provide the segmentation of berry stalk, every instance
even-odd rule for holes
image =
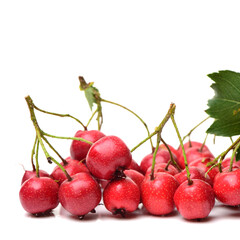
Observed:
[[[191,185],[192,183],[192,181],[190,177],[191,174],[190,174],[187,161],[186,154],[184,147],[183,142],[181,137],[177,126],[176,123],[174,116],[175,115],[171,115],[171,119],[177,134],[182,150],[182,153],[184,158],[185,168],[187,173],[188,185]]]
[[[41,131],[42,135],[47,136],[53,138],[60,139],[71,140],[75,140],[84,142],[89,144],[92,145],[93,143],[85,139],[77,137],[71,137],[57,136],[50,134],[47,133],[42,131],[41,129]]]
[[[39,163],[38,158],[39,146],[39,142],[37,139],[36,148],[36,154],[35,158],[36,162],[36,176],[39,177],[40,177],[39,174]]]
[[[154,149],[152,141],[150,134],[150,133],[149,129],[147,125],[141,117],[133,111],[126,107],[120,104],[104,99],[101,98],[101,101],[104,102],[112,104],[120,107],[126,110],[131,113],[135,116],[141,121],[145,128],[147,132],[150,142],[152,150],[154,153]]]
[[[33,159],[35,152],[36,145],[37,141],[37,137],[36,135],[34,142],[34,143],[31,154],[31,162],[33,171],[37,171],[36,170]]]
[[[80,124],[81,124],[85,131],[86,129],[87,131],[87,126],[84,125],[80,120],[73,116],[69,114],[62,114],[51,112],[41,109],[38,107],[33,103],[33,105],[34,109],[35,109],[43,113],[56,116],[61,117],[68,117],[73,119],[79,123]]]
[[[157,129],[156,127],[157,133],[157,142],[156,147],[153,154],[152,165],[150,177],[151,180],[154,180],[154,171],[156,160],[155,162],[156,158],[156,155],[158,151],[159,146],[161,139],[161,133],[163,128],[169,119],[174,113],[174,111],[170,111],[173,109],[171,108],[175,109],[175,104],[171,104],[170,107],[169,111],[167,113],[164,118],[161,122],[159,126],[158,127]]]
[[[154,170],[156,162],[156,155],[158,151],[159,146],[161,138],[160,132],[158,132],[157,137],[157,142],[156,147],[153,154],[152,165],[150,176],[150,180],[154,180]]]
[[[174,159],[172,153],[172,152],[169,147],[167,143],[164,141],[162,137],[161,136],[161,140],[167,149],[170,155],[170,159],[168,163],[167,164],[165,169],[168,170],[168,166],[170,165],[171,162],[180,172],[181,170],[181,169],[177,163]]]
[[[183,142],[187,137],[189,137],[189,141],[192,142],[190,140],[190,136],[194,130],[207,120],[211,117],[209,116],[203,120],[194,127],[188,132],[189,133],[185,135],[182,139]]]
[[[33,102],[30,96],[26,96],[25,99],[27,103],[30,112],[30,116],[34,126],[36,132],[37,138],[37,140],[40,144],[45,155],[48,161],[51,162],[53,161],[55,164],[59,166],[66,176],[69,181],[73,180],[72,179],[70,175],[68,173],[59,162],[49,155],[49,154],[46,149],[42,140],[41,130],[38,124],[35,114],[33,104]]]
[[[166,115],[162,121],[159,125],[159,126],[155,128],[155,131],[146,138],[143,140],[133,148],[131,149],[131,153],[132,152],[142,145],[144,143],[150,139],[152,139],[150,138],[159,133],[160,132],[161,135],[161,132],[164,126],[168,120],[171,116],[172,115],[174,114],[176,106],[174,103],[171,103],[168,111]]]

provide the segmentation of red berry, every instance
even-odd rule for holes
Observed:
[[[155,158],[156,163],[168,163],[168,162],[171,158],[169,152],[167,150],[163,149],[162,149],[158,151],[156,155],[156,160]],[[152,153],[147,155],[142,159],[140,166],[141,170],[141,171],[144,175],[149,167],[153,165],[152,164],[153,154]],[[176,162],[176,158],[177,159],[175,155],[173,154],[174,159],[175,159]]]
[[[174,176],[174,175],[179,173],[179,172],[174,166],[170,164],[167,169],[166,171],[166,169],[167,163],[157,163],[159,164],[155,164],[154,171],[154,173],[163,172],[167,173]],[[152,166],[150,166],[147,170],[145,176],[149,175],[148,176],[151,174]]]
[[[154,215],[165,215],[171,213],[174,209],[175,205],[174,204],[173,197],[175,192],[178,187],[178,183],[175,178],[171,175],[163,172],[155,174],[154,180],[151,180],[149,176],[144,179],[141,186],[141,196],[142,202],[144,206],[147,210],[150,213]]]
[[[85,159],[88,152],[91,146],[91,145],[82,141],[73,140],[71,144],[70,149],[71,158],[79,161]],[[84,131],[78,130],[74,136],[75,137],[82,138],[89,141],[93,143],[105,136],[102,132],[95,130]]]
[[[126,168],[129,166],[132,160],[132,156],[130,151],[124,142],[119,138],[115,136],[105,136],[93,144],[90,149],[87,155],[86,159],[86,163],[88,168],[93,175],[97,178],[102,179],[109,180],[113,178],[116,171]]]
[[[194,141],[189,142],[189,141],[185,143],[184,146],[185,151],[190,148],[196,148],[201,149],[202,147],[202,143]],[[177,151],[179,152],[179,155],[182,155],[182,150],[181,146],[180,146]],[[205,144],[203,147],[204,152],[205,151],[209,151],[209,149]]]
[[[214,159],[212,158],[200,158],[193,161],[194,162],[189,163],[189,167],[192,166],[198,167],[198,168],[202,169],[205,173],[209,170],[211,166],[207,166],[207,163],[212,161]],[[208,174],[210,178],[212,181],[213,183],[214,181],[214,179],[216,175],[219,171],[220,170],[216,167],[214,168],[208,172]]]
[[[170,145],[168,145],[169,148],[172,153],[178,158],[179,153],[178,150],[177,150],[173,147]],[[159,145],[159,149],[163,149],[167,150],[167,148],[164,144],[160,144],[162,145]]]
[[[85,165],[77,160],[75,160],[67,158],[67,160],[66,158],[67,164],[65,165],[63,165],[63,163],[60,164],[64,166],[64,167],[70,176],[72,176],[78,173],[83,172],[89,173],[89,171]],[[61,185],[63,181],[64,181],[67,179],[65,173],[61,170],[59,166],[56,166],[51,174],[51,177],[55,180],[56,180],[59,185]]]
[[[32,177],[35,177],[36,175],[36,171],[31,170],[33,171],[31,171],[25,170],[25,172],[22,178],[21,184],[22,184],[27,180]],[[39,176],[42,177],[50,177],[50,176],[47,172],[43,170],[39,170]]]
[[[222,168],[230,167],[228,166],[230,166],[231,158],[230,156],[229,158],[227,158],[222,161],[222,166],[221,164]],[[233,165],[231,166],[235,167],[235,166],[239,168],[240,168],[240,162],[235,160],[235,159],[234,157]]]
[[[125,175],[131,179],[136,183],[139,188],[141,187],[141,184],[144,178],[144,175],[135,170],[131,169],[127,169],[123,171]]]
[[[135,211],[137,209],[140,202],[140,190],[136,183],[131,179],[127,177],[125,178],[117,178],[111,181],[105,188],[103,194],[103,198],[104,204],[107,210],[108,210],[114,214],[119,214],[123,216],[127,213]]]
[[[219,201],[227,205],[233,206],[238,205],[240,204],[240,169],[238,169],[231,172],[223,172],[219,174],[216,178],[214,182],[214,186],[213,186],[216,197]]]
[[[99,203],[101,199],[101,189],[99,185],[95,179],[89,174],[84,172],[73,175],[71,181],[66,180],[60,185],[59,192],[59,200],[64,209],[65,209],[72,214],[80,217],[81,219],[85,215],[91,211],[95,209],[95,208]]]
[[[188,164],[189,164],[195,160],[201,158],[214,158],[213,154],[207,149],[200,150],[200,148],[196,147],[192,147],[185,150]],[[185,168],[184,158],[182,154],[178,159],[180,167],[183,169]]]
[[[35,215],[40,215],[50,211],[58,206],[59,201],[58,200],[58,193],[59,187],[57,183],[52,179],[48,177],[31,177],[31,178],[24,182],[21,188],[19,193],[20,201],[23,207],[26,211]]]
[[[137,171],[141,173],[142,173],[141,170],[140,166],[138,164],[135,160],[132,159],[132,160],[129,166],[128,165],[128,169],[132,169]]]
[[[205,177],[205,171],[199,168],[194,166],[190,166],[189,169],[189,171],[191,175],[191,179],[199,179],[205,181],[211,185],[212,187],[213,183],[208,174]],[[187,172],[185,168],[183,171],[175,175],[174,176],[179,183],[180,185],[187,180]]]
[[[204,181],[197,179],[192,179],[192,183],[193,184],[189,185],[187,180],[179,186],[175,193],[174,197],[174,201],[177,208],[181,215],[186,219],[199,219],[206,218],[209,214],[214,206],[215,202],[215,198],[213,189],[212,188],[209,184]]]

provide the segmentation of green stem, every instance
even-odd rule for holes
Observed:
[[[35,152],[36,145],[37,141],[37,137],[36,135],[33,147],[31,154],[31,162],[33,171],[37,171],[36,170],[33,159]]]
[[[172,153],[172,152],[169,147],[167,143],[161,138],[161,140],[167,149],[170,155],[170,159],[165,169],[168,170],[168,165],[169,167],[170,163],[174,163],[172,164],[175,165],[176,168],[180,171],[182,170],[174,159]]]
[[[133,152],[135,150],[148,140],[155,135],[160,131],[160,135],[161,133],[161,132],[164,126],[168,120],[175,111],[176,105],[172,103],[171,105],[170,103],[170,107],[167,113],[162,121],[159,125],[159,126],[155,128],[155,131],[146,138],[143,140],[133,148],[132,147],[131,152]]]
[[[134,112],[128,108],[124,106],[114,102],[108,100],[102,99],[100,100],[103,102],[104,102],[112,104],[120,107],[128,111],[138,118],[142,123],[146,129],[147,130],[148,138],[149,140],[150,138],[150,142],[152,150],[153,152],[154,150],[154,149],[151,137],[153,137],[150,134],[147,124],[145,123],[141,117]]]
[[[46,137],[42,135],[42,138],[48,145],[57,155],[62,161],[62,162],[64,166],[68,164],[68,163],[56,150],[49,142],[46,138]]]
[[[92,145],[93,143],[85,139],[76,137],[65,137],[52,135],[45,132],[41,131],[42,133],[42,135],[48,136],[48,137],[60,139],[73,140],[81,141],[89,144]]]
[[[182,141],[184,141],[186,137],[190,137],[191,133],[198,127],[203,123],[211,117],[209,116],[203,120],[193,128],[189,131],[189,133],[182,138]]]
[[[35,158],[36,162],[36,175],[39,179],[40,176],[39,175],[39,163],[38,158],[39,146],[39,142],[37,139],[36,150],[36,154]]]
[[[185,168],[187,173],[188,185],[191,185],[193,183],[190,177],[191,173],[190,175],[187,159],[186,154],[183,143],[182,139],[179,132],[178,128],[176,124],[176,122],[174,118],[174,115],[171,115],[171,119],[177,134],[182,150],[182,152],[184,159]]]
[[[98,127],[98,131],[100,131],[103,123],[103,119],[102,110],[101,104],[98,104],[97,107],[97,114],[98,112],[97,117]]]
[[[200,150],[200,152],[202,152],[204,147],[205,146],[208,135],[207,133],[203,143],[202,144]]]
[[[159,146],[161,137],[160,132],[158,132],[157,135],[157,142],[156,147],[153,154],[152,164],[150,176],[150,180],[154,180],[154,170],[156,162],[156,155],[158,151]]]
[[[34,112],[33,102],[30,96],[26,96],[25,99],[27,103],[30,112],[30,116],[34,126],[38,140],[46,157],[49,162],[53,161],[55,164],[59,166],[66,176],[69,181],[73,180],[72,179],[70,175],[68,173],[63,167],[60,163],[58,163],[55,159],[50,156],[45,147],[42,140],[42,131],[39,126]]]
[[[87,125],[85,126],[88,127],[94,116],[97,112],[98,111],[98,107],[93,113],[88,121]]]
[[[221,166],[221,164],[222,163],[218,162],[217,163],[213,165],[209,168],[205,174],[205,177],[207,177],[207,174],[214,168],[218,166]],[[218,170],[221,172],[222,172],[222,170]],[[221,168],[220,167],[220,169],[221,169]]]
[[[80,120],[75,117],[71,116],[73,115],[67,114],[63,114],[55,113],[43,110],[38,107],[34,104],[33,103],[33,107],[37,110],[43,113],[52,115],[60,117],[68,117],[73,119],[79,123],[80,124],[81,124],[85,131],[86,129],[87,131],[87,126],[84,125]]]
[[[225,151],[220,154],[212,161],[208,163],[207,162],[207,166],[210,166],[215,164],[218,160],[220,157],[220,162],[222,158],[222,161],[228,153],[230,151],[235,148],[238,143],[240,143],[240,136],[236,141],[231,144]]]

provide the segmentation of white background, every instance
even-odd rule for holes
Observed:
[[[176,211],[168,217],[154,217],[140,211],[126,219],[120,219],[113,216],[101,206],[97,208],[98,214],[88,215],[84,221],[79,221],[65,214],[59,206],[54,212],[54,217],[34,218],[24,212],[20,204],[18,196],[21,178],[24,172],[20,164],[27,169],[31,169],[30,156],[35,134],[24,97],[29,94],[37,106],[46,110],[74,115],[86,123],[91,114],[83,93],[79,91],[78,75],[84,76],[87,82],[94,82],[102,97],[125,105],[140,115],[148,123],[151,133],[164,116],[171,102],[176,104],[176,118],[181,134],[185,135],[190,129],[206,117],[207,101],[214,95],[210,87],[212,82],[206,75],[219,70],[239,71],[240,41],[239,25],[240,21],[239,8],[239,1],[188,1],[184,0],[180,1],[129,1],[50,1],[0,1],[0,86],[1,120],[0,128],[1,138],[1,172],[0,215],[3,222],[1,226],[1,235],[6,239],[12,239],[14,234],[25,239],[55,238],[60,239],[75,238],[126,239],[142,237],[150,239],[171,237],[200,239],[224,237],[232,238],[239,227],[240,210],[217,205],[206,220],[199,223],[184,220]],[[123,139],[130,148],[146,137],[146,131],[138,119],[118,107],[103,103],[104,124],[102,130],[106,134],[117,135]],[[71,136],[82,127],[70,119],[63,119],[38,113],[37,117],[41,128],[49,133],[61,136]],[[230,143],[230,139],[217,138],[215,146],[210,135],[206,143],[215,155],[221,153]],[[175,147],[179,145],[170,121],[163,131],[164,140]],[[51,140],[53,144],[64,157],[69,156],[70,140]],[[192,140],[203,141],[206,130],[213,120],[209,120],[193,133]],[[147,143],[133,153],[133,158],[139,163],[144,156],[150,152],[150,145]],[[40,167],[51,172],[54,166],[48,164],[41,151],[40,156]],[[96,129],[97,125],[95,120],[90,124],[90,129]]]

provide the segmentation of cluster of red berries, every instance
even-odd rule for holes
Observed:
[[[81,218],[90,212],[95,212],[95,208],[100,203],[103,194],[103,201],[105,208],[114,214],[124,215],[137,210],[140,203],[152,215],[165,215],[170,213],[176,208],[185,219],[202,219],[208,216],[215,204],[215,198],[224,204],[232,206],[240,205],[240,163],[234,161],[232,171],[229,171],[230,159],[225,159],[222,163],[222,173],[218,168],[214,168],[206,174],[210,167],[206,164],[210,162],[215,158],[207,146],[197,142],[188,142],[184,144],[191,180],[189,182],[181,147],[177,150],[170,146],[160,145],[155,156],[156,165],[153,172],[152,168],[153,152],[144,157],[139,166],[132,158],[130,150],[120,138],[115,136],[105,136],[102,132],[95,130],[77,131],[75,137],[80,137],[93,143],[92,145],[81,141],[73,140],[70,149],[71,156],[62,163],[65,172],[57,165],[50,175],[41,169],[37,178],[35,171],[25,171],[19,195],[22,206],[28,212],[37,216],[48,213],[60,203],[65,210]]]

